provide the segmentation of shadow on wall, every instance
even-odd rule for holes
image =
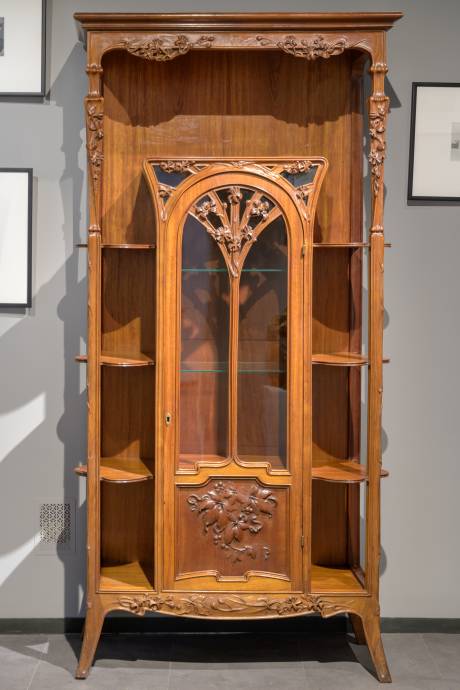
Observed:
[[[49,452],[57,458],[56,473],[64,473],[63,499],[73,500],[83,488],[83,483],[73,474],[73,467],[86,457],[86,391],[80,392],[80,370],[73,357],[79,352],[81,340],[85,337],[86,281],[78,279],[78,251],[73,248],[88,225],[80,212],[83,191],[84,173],[78,163],[83,142],[81,132],[84,126],[82,102],[86,91],[85,63],[86,57],[82,44],[76,43],[50,91],[50,100],[63,112],[63,152],[65,156],[65,168],[60,180],[62,203],[65,215],[63,230],[66,253],[69,257],[52,279],[42,287],[34,297],[33,315],[24,317],[0,339],[0,361],[22,363],[21,380],[18,386],[18,366],[2,372],[2,395],[0,401],[0,414],[6,415],[39,399],[44,401],[42,420],[0,463],[0,485],[7,488],[0,503],[0,521],[3,526],[14,524],[14,530],[3,529],[4,550],[0,557],[24,550],[23,558],[2,585],[3,596],[16,599],[20,585],[32,587],[37,582],[37,591],[41,591],[40,578],[46,577],[46,568],[42,574],[33,544],[34,531],[30,529],[31,520],[27,519],[28,498],[20,486],[31,486],[45,498],[48,480],[44,473],[53,472],[52,464],[43,461]],[[77,511],[75,525],[80,532],[76,553],[58,553],[64,567],[65,587],[64,615],[71,618],[78,611],[83,614],[84,610],[79,603],[79,589],[85,587],[85,552],[83,547],[85,535],[86,507],[84,503]],[[61,338],[64,334],[64,400],[60,399],[60,389],[55,389],[56,377],[62,365]],[[61,454],[54,451],[54,425],[63,445],[64,469]],[[60,294],[64,295],[57,305],[57,318],[51,306]],[[47,227],[48,239],[52,241],[53,229]],[[399,101],[392,99],[392,107],[400,107]],[[365,207],[369,218],[369,197]],[[385,568],[385,555],[383,551],[382,567]],[[369,190],[369,178],[364,186]]]
[[[65,167],[60,179],[61,203],[64,210],[64,224],[62,230],[67,261],[33,297],[33,309],[0,339],[0,361],[13,363],[12,367],[2,372],[2,395],[0,399],[0,415],[7,415],[31,405],[39,422],[0,463],[0,484],[4,489],[0,506],[0,524],[13,527],[3,530],[0,558],[8,556],[11,565],[18,559],[16,567],[1,585],[3,597],[18,600],[20,587],[31,587],[28,597],[48,590],[42,580],[50,571],[43,560],[51,556],[38,555],[35,538],[39,528],[38,504],[29,498],[50,498],[48,486],[53,485],[53,474],[63,475],[63,491],[58,493],[56,502],[74,501],[76,505],[75,521],[72,527],[77,533],[76,551],[57,551],[64,567],[64,616],[71,617],[80,610],[79,595],[84,583],[86,505],[77,506],[81,488],[72,468],[86,457],[86,391],[80,392],[80,370],[74,360],[85,334],[86,308],[86,279],[78,280],[78,250],[74,248],[87,224],[80,211],[83,191],[84,173],[79,164],[80,151],[84,143],[84,118],[82,102],[86,93],[85,54],[82,44],[77,43],[50,89],[49,98],[52,105],[62,109],[63,133],[62,150],[65,156]],[[56,228],[44,228],[41,232],[49,243],[63,241]],[[63,448],[64,468],[61,452],[56,450],[55,427]],[[63,372],[64,376],[64,394],[63,401],[60,385]],[[62,336],[64,340],[64,371],[62,371]],[[53,468],[50,456],[56,461],[57,467]],[[36,226],[33,243],[37,242]]]

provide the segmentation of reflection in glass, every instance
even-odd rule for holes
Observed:
[[[222,459],[227,456],[228,448],[228,352],[229,330],[229,279],[224,259],[217,244],[193,216],[188,215],[184,226],[182,252],[181,293],[181,347],[180,382],[180,467],[192,467],[201,459]]]
[[[245,461],[268,461],[275,467],[286,467],[287,371],[287,236],[284,219],[280,216],[262,232],[248,253],[240,279],[239,310],[238,385],[237,425],[238,433],[238,456]]]

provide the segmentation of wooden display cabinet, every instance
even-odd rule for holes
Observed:
[[[146,611],[205,618],[277,618],[317,613],[324,617],[348,613],[359,643],[367,643],[380,681],[391,681],[380,637],[379,593],[381,442],[383,299],[383,179],[388,98],[384,93],[386,66],[385,34],[401,14],[77,14],[87,36],[89,88],[86,107],[90,217],[88,239],[88,353],[78,358],[88,364],[88,461],[76,471],[87,476],[88,570],[86,626],[77,677],[88,675],[106,613],[119,609],[143,615]],[[363,240],[363,137],[367,128],[371,200],[369,240]],[[368,250],[368,352],[362,352],[362,255]],[[361,390],[367,370],[367,453],[361,457]],[[367,68],[372,76],[366,120],[363,77]],[[365,541],[360,545],[361,502],[365,505]]]

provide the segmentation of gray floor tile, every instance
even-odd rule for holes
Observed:
[[[431,633],[422,635],[423,639],[440,673],[443,678],[458,681],[460,678],[460,634],[437,634]]]
[[[421,678],[405,679],[399,679],[392,675],[393,680],[392,684],[386,685],[379,683],[377,679],[365,672],[361,672],[357,670],[352,672],[328,666],[320,669],[307,670],[308,688],[312,690],[376,690],[386,688],[389,690],[460,690],[460,684],[450,684],[446,681],[441,679],[425,679]]]
[[[19,636],[13,636],[16,638],[12,645],[13,649],[7,645],[5,640],[0,641],[0,690],[27,690],[27,689],[40,661],[37,658],[25,655],[22,651],[18,651],[14,648],[18,646],[18,640]]]
[[[171,671],[171,676],[169,690],[298,690],[314,690],[307,679],[302,665],[298,663],[287,669],[272,668],[268,660],[265,669],[258,668],[250,669],[195,669],[191,668],[179,670],[175,669]]]
[[[169,669],[164,670],[139,668],[105,668],[95,665],[86,680],[76,680],[68,670],[53,665],[46,662],[41,662],[32,681],[29,690],[67,690],[75,688],[82,690],[169,690]]]
[[[159,635],[102,635],[90,677],[83,683],[73,678],[82,639],[77,635],[14,635],[0,636],[0,690],[66,690],[77,687],[83,690],[268,690],[369,690],[382,687],[375,678],[367,648],[353,644],[353,636],[341,634],[318,636],[248,634],[163,636]],[[438,634],[384,634],[383,639],[393,680],[392,690],[460,690],[460,635]]]
[[[435,679],[441,677],[436,664],[428,652],[425,643],[421,634],[413,634],[395,633],[393,634],[383,634],[382,639],[390,671],[394,679],[414,679],[418,678],[431,679]]]

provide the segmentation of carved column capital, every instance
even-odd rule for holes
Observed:
[[[374,74],[386,74],[388,71],[388,67],[386,63],[382,62],[376,62],[371,65],[369,69],[369,73]]]

